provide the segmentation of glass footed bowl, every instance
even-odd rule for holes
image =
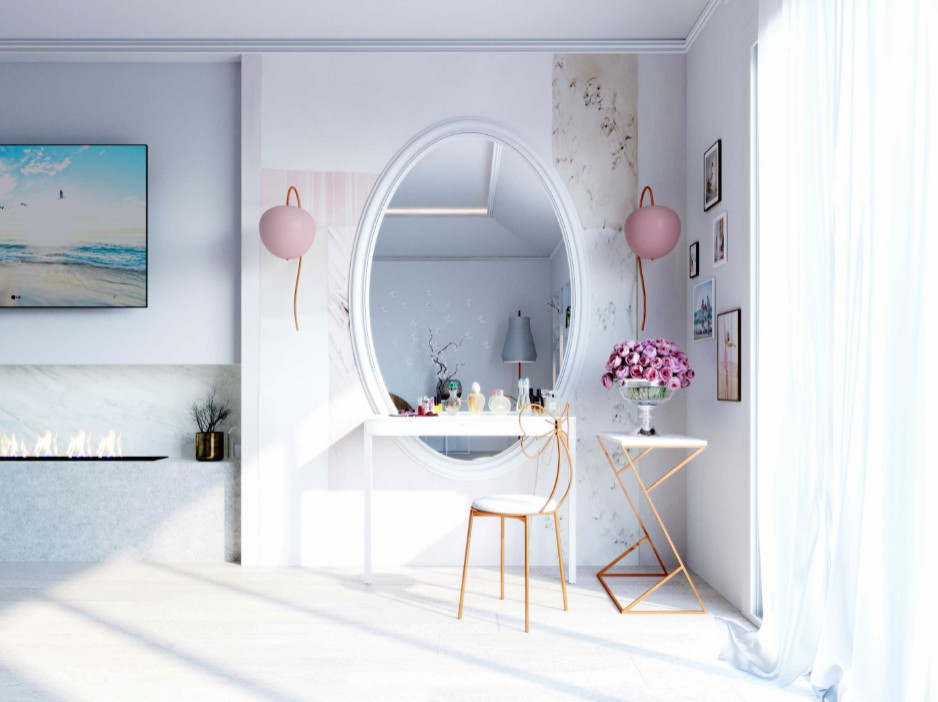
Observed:
[[[651,423],[654,408],[666,402],[673,397],[676,391],[665,386],[651,384],[644,380],[630,380],[622,382],[619,386],[619,393],[624,400],[638,408],[640,424],[637,434],[649,436],[657,434]]]

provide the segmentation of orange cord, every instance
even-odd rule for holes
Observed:
[[[294,297],[294,313],[296,330],[298,331],[297,302],[298,289],[300,278],[300,274],[302,263],[302,256],[300,256],[298,266],[296,282]]]
[[[647,308],[647,298],[646,296],[641,257],[638,257],[638,267],[640,275],[641,281],[643,301],[643,309],[641,331],[644,331]]]
[[[302,264],[302,256],[300,256],[298,266],[294,297],[294,314],[296,331],[298,331],[297,299],[301,268]],[[289,206],[290,202],[290,196],[291,192],[296,195],[297,207],[301,207],[300,197],[295,186],[290,186],[286,198],[286,205]]]
[[[640,274],[643,302],[643,309],[641,331],[644,331],[647,311],[647,300],[642,266],[641,257],[637,257],[639,274]],[[647,190],[651,200],[651,206],[654,206],[654,199],[653,192],[650,186],[645,186],[641,194],[639,208],[643,206],[644,197]]]

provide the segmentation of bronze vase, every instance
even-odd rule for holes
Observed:
[[[196,433],[196,459],[199,461],[221,461],[224,457],[224,436],[223,432],[217,432],[201,433]]]

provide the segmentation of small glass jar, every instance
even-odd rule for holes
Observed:
[[[456,382],[450,382],[449,387],[449,396],[445,403],[445,407],[447,414],[454,415],[458,413],[461,407],[461,400],[457,393],[458,391],[458,387]]]
[[[485,404],[485,399],[481,391],[479,383],[474,382],[471,387],[471,391],[467,399],[468,408],[470,413],[475,414],[479,414],[484,410]]]
[[[494,389],[489,399],[489,408],[492,413],[498,415],[503,415],[508,413],[511,408],[511,402],[509,398],[505,396],[502,389]]]

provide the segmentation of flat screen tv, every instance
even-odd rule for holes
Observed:
[[[147,306],[147,146],[98,144],[76,145],[0,145],[0,307],[77,307],[142,308]]]

